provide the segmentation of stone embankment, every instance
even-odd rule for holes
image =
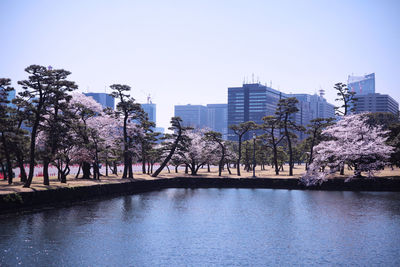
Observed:
[[[359,179],[346,182],[342,179],[332,179],[320,185],[310,187],[306,187],[300,183],[298,179],[250,178],[196,178],[179,177],[175,178],[148,180],[135,180],[128,182],[71,187],[64,187],[55,189],[7,194],[0,195],[0,213],[4,213],[29,209],[36,207],[52,205],[59,203],[67,203],[101,197],[145,192],[171,188],[262,188],[277,189],[300,190],[323,190],[346,191],[400,191],[400,179],[397,177],[391,177],[371,179]]]

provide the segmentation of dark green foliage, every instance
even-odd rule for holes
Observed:
[[[394,123],[389,126],[389,136],[387,142],[390,146],[394,147],[394,151],[391,155],[390,162],[394,165],[400,167],[400,123]]]
[[[373,113],[368,113],[366,114],[368,118],[367,123],[371,126],[380,126],[385,130],[389,129],[389,128],[392,124],[399,123],[399,117],[393,114],[394,113],[384,112],[377,112]]]
[[[11,117],[12,109],[8,104],[11,102],[8,99],[9,93],[15,89],[11,87],[11,80],[6,78],[1,78],[0,81],[0,128],[1,140],[2,148],[6,162],[6,166],[7,172],[5,172],[3,168],[3,174],[7,176],[9,184],[12,184],[13,178],[11,154],[12,150],[13,151],[10,140],[14,130],[14,124]]]

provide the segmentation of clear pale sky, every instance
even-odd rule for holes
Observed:
[[[252,75],[262,83],[272,83],[272,87],[287,93],[314,93],[321,88],[326,90],[328,102],[334,103],[335,93],[332,88],[335,82],[346,82],[349,74],[360,75],[376,72],[376,92],[389,94],[400,103],[400,1],[395,0],[357,1],[353,0],[243,1],[100,1],[60,1],[28,1],[0,0],[0,77],[10,77],[13,81],[13,85],[18,89],[17,81],[27,77],[23,70],[30,64],[51,65],[55,68],[63,68],[72,72],[70,79],[76,81],[81,91],[103,92],[113,83],[129,84],[133,89],[131,94],[138,102],[145,103],[147,94],[153,96],[153,102],[157,104],[157,126],[167,127],[174,111],[174,104],[188,104],[227,103],[227,87],[241,86],[245,76],[251,81]]]

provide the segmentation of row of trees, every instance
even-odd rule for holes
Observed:
[[[205,130],[196,130],[183,126],[180,117],[172,117],[171,122],[171,133],[163,136],[153,131],[154,123],[150,122],[146,114],[130,95],[131,88],[126,85],[117,84],[111,85],[112,95],[118,102],[116,110],[105,109],[90,97],[74,92],[78,86],[67,78],[71,73],[62,69],[50,69],[43,66],[32,65],[25,69],[28,74],[28,78],[17,83],[22,86],[22,90],[9,106],[8,96],[12,90],[10,79],[0,79],[0,122],[1,144],[0,162],[4,175],[11,185],[13,178],[12,168],[18,167],[25,187],[30,187],[33,178],[35,165],[39,163],[43,164],[43,184],[49,185],[49,164],[57,167],[60,181],[65,183],[72,164],[79,164],[78,178],[82,170],[82,178],[100,179],[99,164],[105,164],[105,176],[110,171],[116,175],[118,165],[124,164],[122,178],[133,178],[132,163],[142,162],[142,172],[151,174],[155,177],[165,168],[174,167],[177,173],[179,166],[185,166],[185,172],[196,175],[200,168],[212,165],[218,165],[220,177],[225,168],[231,174],[230,165],[234,166],[239,177],[241,164],[249,171],[259,165],[264,169],[266,165],[271,165],[277,175],[283,170],[284,163],[288,161],[289,175],[293,175],[294,162],[306,162],[307,174],[304,179],[310,180],[311,176],[320,177],[328,165],[331,171],[338,169],[343,172],[344,164],[353,165],[359,174],[369,168],[350,160],[354,158],[354,153],[346,158],[330,156],[324,159],[321,155],[328,155],[326,141],[332,147],[341,142],[344,150],[351,148],[344,142],[348,136],[335,135],[334,133],[351,131],[357,135],[353,140],[365,139],[366,134],[375,133],[375,137],[370,137],[377,142],[372,147],[378,147],[388,153],[379,157],[379,161],[390,159],[394,165],[399,163],[399,151],[400,127],[394,122],[398,120],[388,115],[347,116],[354,106],[354,94],[348,91],[344,84],[335,84],[339,99],[345,104],[337,110],[345,118],[334,124],[334,118],[319,118],[311,121],[307,128],[295,123],[294,116],[297,111],[297,98],[280,99],[274,116],[264,116],[262,124],[247,122],[230,126],[237,138],[238,142],[229,142],[222,139],[221,133]],[[244,140],[254,131],[258,135],[254,143]],[[298,132],[306,132],[309,136],[300,142],[297,137]],[[385,129],[369,130],[382,123]],[[381,147],[388,142],[396,148]],[[24,164],[29,163],[29,172],[25,173]],[[160,167],[153,172],[154,163],[160,163]],[[254,165],[251,150],[256,150]],[[375,169],[382,167],[378,162]],[[379,143],[377,136],[383,137]],[[344,154],[339,149],[335,152]],[[362,133],[356,129],[364,129]],[[340,127],[340,131],[333,127]]]
[[[35,165],[39,162],[43,164],[43,181],[44,185],[49,185],[49,164],[57,166],[60,181],[65,183],[72,163],[80,164],[79,173],[82,169],[83,178],[90,178],[99,179],[100,175],[99,168],[100,163],[106,163],[106,176],[111,171],[117,174],[117,166],[121,160],[124,164],[123,178],[133,178],[132,166],[133,158],[140,156],[145,164],[150,155],[150,151],[146,148],[154,144],[156,134],[150,130],[154,125],[150,122],[138,103],[129,96],[130,86],[116,84],[111,86],[113,96],[119,100],[116,111],[105,109],[90,97],[72,91],[77,90],[77,85],[67,79],[71,72],[61,69],[50,69],[43,66],[31,65],[24,70],[28,73],[28,80],[17,81],[22,86],[22,90],[16,98],[12,100],[13,105],[9,105],[8,95],[13,90],[10,79],[0,79],[1,94],[0,99],[1,118],[0,125],[2,141],[0,161],[2,165],[2,169],[10,185],[13,180],[12,168],[16,166],[20,167],[20,175],[25,187],[30,187],[33,178]],[[25,173],[24,164],[29,163],[29,174]],[[141,155],[137,152],[143,147]]]

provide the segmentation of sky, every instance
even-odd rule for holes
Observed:
[[[400,103],[400,0],[334,0],[226,1],[177,1],[67,0],[30,0],[0,0],[0,77],[11,78],[15,89],[20,90],[17,81],[28,78],[23,69],[32,64],[36,64],[69,70],[73,73],[69,78],[77,83],[81,92],[110,92],[109,86],[116,83],[131,85],[131,95],[140,103],[145,103],[148,94],[157,105],[157,126],[168,128],[176,104],[196,104],[227,103],[227,87],[242,86],[243,81],[259,81],[287,93],[315,93],[324,88],[328,102],[335,104],[334,83],[347,82],[348,74],[361,75],[376,72],[376,92],[390,95]]]

